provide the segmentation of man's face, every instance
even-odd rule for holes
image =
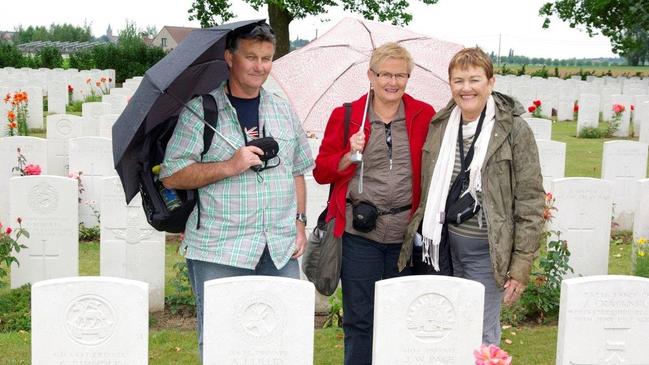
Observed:
[[[247,94],[252,93],[257,93],[267,78],[272,68],[272,61],[274,53],[274,48],[273,43],[269,42],[246,39],[240,39],[238,48],[233,54],[229,51],[225,51],[225,59],[230,69],[230,82],[233,89],[242,91]]]

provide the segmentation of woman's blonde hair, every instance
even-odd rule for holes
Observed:
[[[413,68],[413,60],[411,55],[407,49],[395,42],[389,42],[380,46],[373,51],[369,63],[369,68],[375,72],[378,72],[377,68],[381,63],[390,58],[400,60],[404,60],[407,65],[408,73],[411,73]]]
[[[487,54],[478,47],[474,47],[470,48],[465,48],[454,55],[449,64],[448,68],[449,80],[451,77],[451,73],[453,69],[458,68],[462,70],[466,70],[470,67],[478,67],[483,69],[488,79],[490,79],[494,76],[493,65],[491,59]]]

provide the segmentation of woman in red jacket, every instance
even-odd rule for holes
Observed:
[[[327,125],[313,174],[319,184],[335,184],[328,207],[327,220],[335,219],[334,234],[338,237],[342,236],[342,264],[341,277],[343,294],[345,346],[345,365],[371,364],[373,320],[374,286],[376,281],[410,273],[408,268],[400,273],[396,266],[406,226],[420,199],[421,152],[430,122],[436,111],[431,106],[406,94],[405,90],[414,63],[408,51],[397,43],[387,43],[373,51],[367,73],[373,92],[353,102],[349,127],[349,139],[345,141],[345,108],[341,106],[333,110]],[[354,163],[352,155],[362,151],[363,163]],[[368,96],[370,98],[364,128],[360,130]]]

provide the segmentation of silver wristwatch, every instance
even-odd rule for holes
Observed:
[[[296,220],[300,222],[304,223],[305,227],[307,223],[307,219],[306,214],[302,213],[297,213],[296,216]]]

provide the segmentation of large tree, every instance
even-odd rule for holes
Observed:
[[[580,26],[584,28],[591,37],[599,32],[610,39],[614,52],[626,56],[629,63],[637,65],[640,60],[647,59],[649,48],[647,41],[646,33],[649,29],[649,0],[554,0],[543,5],[539,11],[540,16],[545,16],[543,27],[547,28],[550,24],[550,17],[554,14],[574,28]]]
[[[257,10],[263,5],[267,5],[270,24],[273,28],[277,39],[276,59],[289,52],[290,41],[289,34],[289,25],[292,20],[304,18],[309,15],[315,15],[327,12],[327,7],[342,6],[346,11],[358,13],[367,19],[383,21],[389,21],[393,24],[398,25],[408,24],[412,19],[412,15],[406,11],[410,2],[406,0],[243,0]],[[189,11],[189,20],[199,20],[203,27],[215,26],[222,22],[226,22],[234,17],[231,8],[230,0],[194,0],[192,7]],[[419,0],[426,4],[434,4],[439,0]]]

